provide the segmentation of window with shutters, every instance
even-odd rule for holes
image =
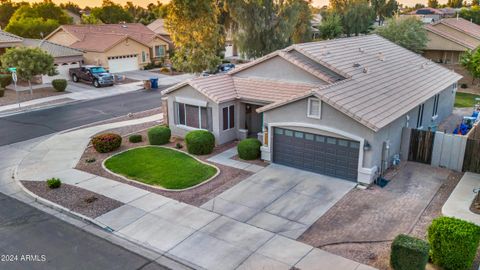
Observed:
[[[311,118],[320,119],[321,117],[321,102],[319,99],[315,98],[309,98],[308,100],[307,113],[307,117]]]

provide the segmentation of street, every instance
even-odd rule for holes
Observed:
[[[160,92],[164,87],[154,91],[138,91],[120,95],[77,103],[48,109],[29,112],[6,117],[0,118],[0,146],[35,138],[45,135],[115,117],[125,115],[131,112],[138,112],[161,107]]]
[[[111,243],[24,203],[0,193],[0,269],[168,269],[143,257]],[[138,112],[155,108],[160,106],[160,89],[156,91],[138,91],[111,97],[88,101],[0,118],[0,146],[23,141],[64,130],[127,114],[131,112]]]

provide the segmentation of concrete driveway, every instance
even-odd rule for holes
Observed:
[[[203,205],[202,208],[227,216],[234,219],[293,239],[297,238],[305,231],[331,207],[356,185],[355,183],[335,178],[308,172],[280,165],[272,164],[216,197]]]
[[[144,80],[148,80],[152,78],[159,78],[159,85],[171,85],[179,83],[194,77],[194,75],[192,74],[185,74],[172,76],[163,74],[156,72],[145,70],[134,70],[136,71],[131,71],[120,73],[118,74],[121,75],[126,75],[124,76],[130,79],[142,81]]]

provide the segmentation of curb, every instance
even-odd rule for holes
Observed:
[[[4,113],[0,112],[0,118],[7,117],[15,115],[20,114],[42,110],[49,109],[61,106],[78,103],[82,102],[82,100],[73,100],[71,101],[67,101],[65,102],[48,105],[35,107],[30,109],[27,108],[29,107],[25,107],[25,109],[21,109],[17,111],[15,111]]]

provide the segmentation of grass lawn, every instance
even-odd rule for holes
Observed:
[[[212,177],[218,171],[214,166],[207,165],[184,153],[170,149],[159,147],[143,147],[129,150],[118,155],[113,156],[106,160],[105,165],[111,171],[131,179],[139,181],[147,184],[160,186],[167,189],[182,189],[194,186]]]
[[[457,92],[456,94],[454,107],[473,107],[475,103],[475,98],[480,98],[480,95],[478,95],[467,93]]]

